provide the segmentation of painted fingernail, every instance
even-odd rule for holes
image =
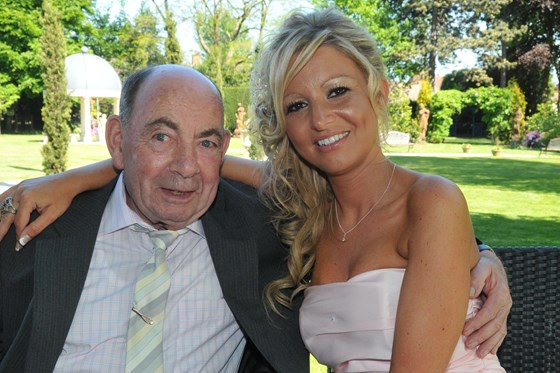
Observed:
[[[15,251],[20,251],[31,239],[32,238],[28,235],[23,235],[23,236],[19,238],[19,239],[16,243]]]
[[[28,235],[23,235],[18,241],[18,242],[22,247],[26,245],[31,239],[32,238]]]
[[[474,297],[475,292],[475,288],[474,287],[470,287],[470,297]]]

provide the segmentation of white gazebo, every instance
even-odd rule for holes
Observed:
[[[67,90],[70,96],[79,97],[81,105],[80,111],[81,115],[81,139],[85,142],[91,142],[92,138],[91,123],[92,123],[90,102],[91,98],[114,98],[114,106],[113,114],[119,114],[119,102],[122,84],[118,75],[112,66],[104,59],[98,56],[88,53],[88,48],[82,47],[82,53],[74,54],[66,57],[65,61],[67,81]],[[99,139],[104,142],[104,136],[100,133]]]

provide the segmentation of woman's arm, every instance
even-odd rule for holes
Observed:
[[[234,180],[257,188],[261,186],[264,176],[266,161],[259,161],[226,155],[222,164],[220,173],[223,178]]]
[[[13,222],[15,222],[17,242],[16,250],[18,250],[43,230],[67,210],[73,198],[82,192],[99,188],[107,184],[117,174],[113,167],[110,159],[71,170],[61,173],[22,181],[17,185],[10,188],[0,195],[0,201],[11,195],[13,202],[17,209],[17,214],[3,215],[0,225],[0,241],[4,236]],[[31,214],[36,209],[40,215],[37,219],[29,223]]]
[[[466,202],[458,187],[445,179],[432,176],[424,176],[414,187],[409,197],[408,210],[408,260],[397,312],[396,325],[391,367],[390,373],[413,372],[445,372],[458,341],[465,321],[469,295],[470,271],[478,259],[478,253]]]

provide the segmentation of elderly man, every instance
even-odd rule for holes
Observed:
[[[132,75],[124,85],[121,101],[121,116],[111,116],[107,123],[107,143],[114,167],[124,171],[111,184],[99,190],[82,194],[75,199],[68,211],[19,252],[14,252],[15,232],[13,227],[0,244],[0,278],[2,299],[0,314],[0,372],[120,372],[124,371],[211,372],[261,371],[304,372],[309,369],[308,356],[297,329],[297,313],[286,311],[284,319],[266,311],[260,297],[265,284],[282,275],[284,250],[277,241],[271,227],[264,225],[266,215],[256,198],[219,179],[219,169],[229,143],[229,133],[223,129],[223,105],[220,94],[213,83],[195,70],[180,66],[164,65],[145,69]],[[152,291],[147,284],[158,284]]]

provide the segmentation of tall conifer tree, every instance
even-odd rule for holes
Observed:
[[[69,138],[70,100],[66,90],[67,84],[65,69],[66,41],[60,21],[60,15],[58,9],[53,5],[52,0],[43,0],[41,23],[43,30],[40,41],[41,47],[40,60],[43,68],[42,77],[44,85],[44,103],[41,111],[44,124],[44,132],[47,138],[47,142],[41,150],[43,158],[43,169],[46,174],[52,174],[64,171],[66,169]]]

